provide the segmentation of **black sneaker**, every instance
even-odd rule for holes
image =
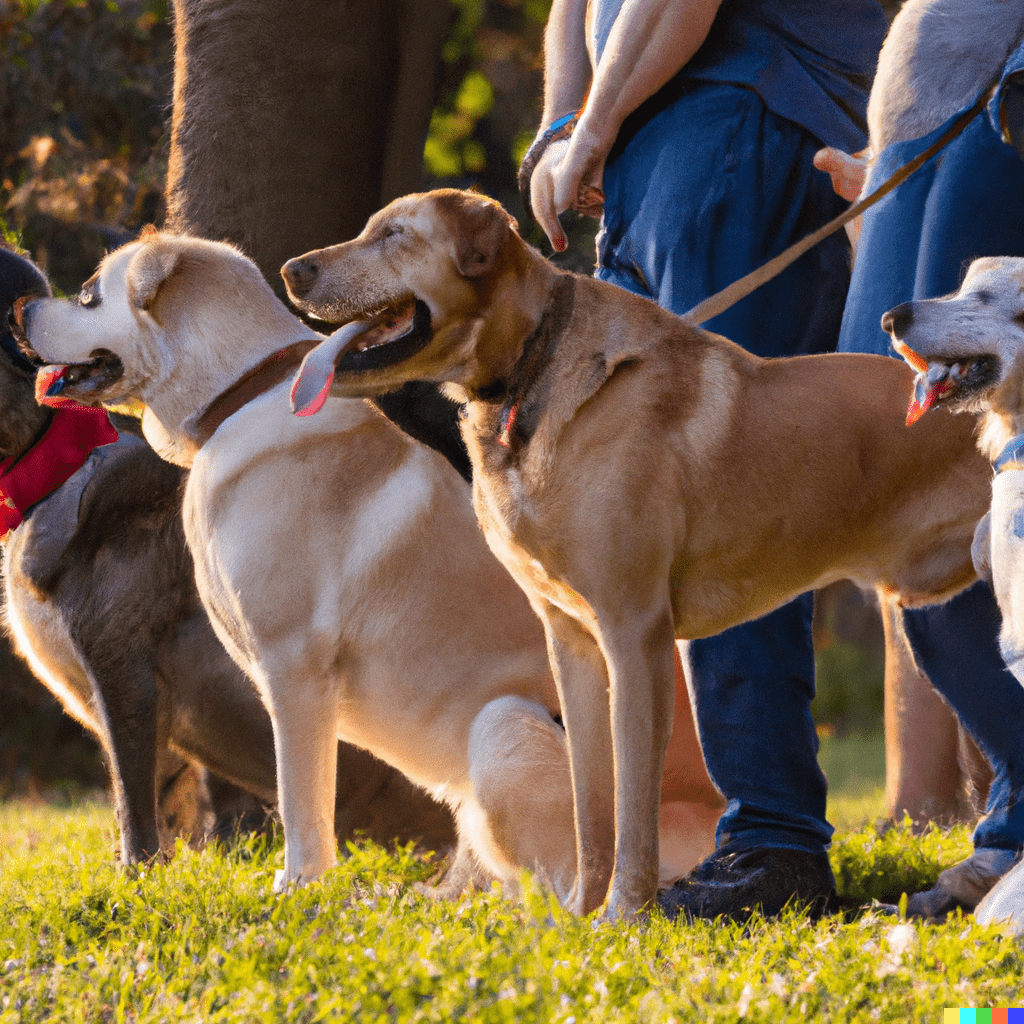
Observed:
[[[780,848],[760,848],[731,850],[725,845],[700,864],[687,876],[658,892],[658,903],[667,917],[685,916],[687,920],[725,918],[744,923],[755,910],[767,917],[778,915],[789,903],[808,905],[812,918],[834,908],[836,897],[834,877],[826,854]]]

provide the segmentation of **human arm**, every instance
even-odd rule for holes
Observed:
[[[586,106],[568,142],[551,146],[534,169],[530,193],[534,215],[558,252],[568,244],[556,217],[567,208],[576,207],[581,187],[600,189],[605,161],[625,118],[671,79],[699,49],[709,31],[722,0],[625,0],[614,24],[591,82],[590,61],[581,45],[585,31],[585,0],[554,0],[545,36],[546,67],[544,125],[581,105],[586,95]],[[597,214],[599,207],[584,206],[582,212]]]
[[[533,213],[551,240],[556,251],[563,251],[567,243],[555,216],[548,212],[553,202],[551,169],[553,157],[565,151],[567,143],[563,141],[547,143],[543,137],[549,127],[573,114],[583,106],[591,82],[591,66],[586,37],[586,15],[588,0],[553,0],[546,25],[544,39],[544,100],[541,126],[519,172],[519,181],[527,211]],[[532,153],[546,145],[536,165],[532,167]],[[553,230],[548,228],[553,218]],[[542,211],[543,221],[537,210]]]

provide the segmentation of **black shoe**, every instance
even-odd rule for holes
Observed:
[[[814,918],[833,908],[836,902],[834,877],[826,854],[779,848],[760,848],[732,850],[726,845],[699,865],[686,877],[658,892],[658,903],[667,917],[674,918],[683,914],[690,921],[696,918],[711,919],[722,917],[742,923],[756,910],[766,917],[778,915],[788,903],[807,904]]]

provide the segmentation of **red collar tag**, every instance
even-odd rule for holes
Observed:
[[[117,441],[118,434],[104,409],[74,405],[66,405],[55,409],[50,425],[39,441],[19,456],[13,456],[0,463],[0,537],[20,525],[28,509],[58,489],[84,464],[94,448]]]
[[[497,439],[499,444],[506,448],[511,447],[511,438],[520,403],[517,403],[504,411],[501,420],[501,428]]]

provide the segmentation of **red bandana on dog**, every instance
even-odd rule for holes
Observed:
[[[19,526],[29,508],[58,489],[85,463],[93,449],[117,441],[118,434],[104,409],[67,404],[55,410],[51,423],[41,438],[29,449],[19,456],[13,456],[0,463],[0,537]]]

